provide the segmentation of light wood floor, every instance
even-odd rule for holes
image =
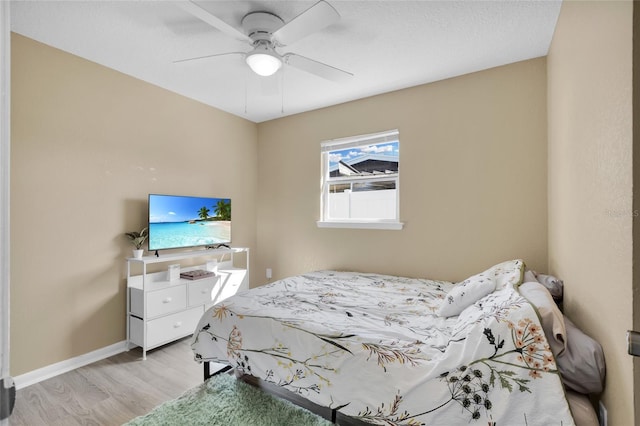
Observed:
[[[175,398],[203,381],[203,366],[193,361],[193,354],[189,345],[189,337],[148,352],[146,361],[142,360],[140,347],[27,387],[17,391],[15,408],[9,420],[11,426],[27,426],[120,425],[140,415],[145,414],[162,402]]]

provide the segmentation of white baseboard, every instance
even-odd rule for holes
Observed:
[[[122,341],[117,343],[73,358],[63,361],[17,376],[13,378],[15,383],[16,389],[20,389],[78,368],[120,353],[126,351],[128,346],[126,341]]]

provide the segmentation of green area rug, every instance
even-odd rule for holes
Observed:
[[[270,395],[227,374],[220,374],[185,393],[177,399],[164,403],[157,407],[148,414],[134,419],[125,425],[129,426],[183,425],[232,426],[331,426],[331,422],[289,402]]]

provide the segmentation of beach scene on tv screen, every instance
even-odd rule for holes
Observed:
[[[231,200],[224,198],[209,198],[157,195],[149,195],[149,250],[198,246],[226,243],[231,242]]]

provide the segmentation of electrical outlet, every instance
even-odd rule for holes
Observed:
[[[602,401],[599,401],[599,422],[600,426],[608,426],[607,414],[607,410],[605,406]]]
[[[271,268],[267,268],[266,271],[266,277],[267,279],[271,279],[272,277],[272,270]]]
[[[640,333],[635,331],[627,331],[627,335],[628,351],[629,354],[635,356],[640,356]]]

